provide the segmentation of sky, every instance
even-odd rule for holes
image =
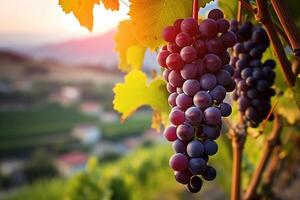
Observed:
[[[87,30],[86,28],[82,27],[72,13],[68,14],[65,14],[58,3],[58,0],[0,0],[0,48],[19,48],[24,49],[49,43],[55,43],[57,42],[80,37],[86,37],[103,33],[116,28],[119,22],[130,17],[127,14],[129,10],[128,5],[128,0],[120,1],[120,10],[116,12],[105,10],[103,5],[94,6],[94,29],[92,33]],[[208,4],[207,8],[202,9],[202,13],[216,6],[214,2],[213,4]]]
[[[129,17],[127,15],[129,8],[123,3],[121,3],[120,12],[114,12],[105,10],[103,5],[95,6],[94,11],[94,29],[92,33],[85,28],[81,26],[73,14],[65,14],[62,10],[58,3],[58,0],[0,0],[0,47],[23,46],[35,46],[41,44],[61,41],[66,39],[90,36],[106,32],[117,27],[118,22]]]

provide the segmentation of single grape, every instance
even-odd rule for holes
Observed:
[[[197,65],[193,63],[188,63],[190,64],[185,64],[183,68],[181,69],[180,73],[183,78],[187,80],[188,79],[194,79],[196,78],[198,73],[198,69]]]
[[[211,73],[208,73],[204,75],[200,78],[199,82],[200,80],[200,85],[203,90],[211,90],[216,86],[217,80],[215,75]]]
[[[225,19],[223,18],[221,19],[219,19],[215,22],[217,22],[218,30],[218,32],[223,33],[227,32],[229,30],[230,26],[229,22]]]
[[[219,85],[215,85],[217,86],[212,90],[209,93],[214,101],[216,101],[218,104],[222,102],[224,99],[226,95],[226,90],[223,86]]]
[[[164,77],[164,80],[168,82],[168,77],[171,71],[172,70],[167,69],[166,68],[163,72],[162,76]]]
[[[174,24],[174,27],[178,28],[176,29],[180,31],[181,31],[181,24],[183,20],[184,19],[178,19],[174,22],[173,26]]]
[[[204,152],[204,148],[203,144],[199,141],[198,140],[194,140],[194,141],[189,142],[187,146],[187,154],[191,157],[200,157],[202,156]]]
[[[250,68],[244,68],[241,72],[241,78],[245,80],[249,77],[252,76],[252,69]]]
[[[169,69],[174,70],[181,70],[183,68],[184,64],[184,63],[180,55],[181,54],[175,53],[173,53],[169,55],[166,60],[166,65],[167,65]]]
[[[180,47],[174,42],[170,42],[172,43],[168,43],[167,46],[167,50],[172,53],[179,53],[181,51],[181,47]]]
[[[199,81],[192,79],[188,79],[190,80],[186,80],[184,83],[182,88],[184,93],[189,96],[193,96],[201,89]]]
[[[197,35],[197,34],[199,30],[198,31],[198,26],[197,21],[196,21],[192,18],[187,18],[183,20],[181,24],[181,28],[182,32],[188,33],[190,36],[194,36]]]
[[[220,128],[217,126],[213,126],[205,125],[202,127],[202,131],[204,135],[210,139],[214,140],[218,138],[220,135]]]
[[[172,124],[177,125],[178,125],[182,124],[185,120],[185,115],[183,111],[176,109],[172,109],[172,110],[169,115],[169,118]]]
[[[259,95],[258,91],[254,88],[250,88],[247,92],[247,97],[253,99],[258,97]]]
[[[256,109],[251,106],[250,106],[246,109],[245,114],[246,118],[249,119],[257,120],[258,118],[258,114],[257,116],[258,113]]]
[[[173,26],[168,26],[164,28],[162,36],[165,41],[170,42],[174,42],[177,34],[178,34],[178,30]]]
[[[238,109],[240,112],[244,112],[250,104],[250,102],[249,98],[248,98],[244,96],[241,96],[239,97],[237,103],[238,101]]]
[[[169,162],[170,167],[174,170],[177,171],[182,171],[186,169],[187,169],[188,165],[188,161],[187,157],[183,154],[179,153],[174,154],[170,159]]]
[[[171,142],[176,140],[177,138],[176,131],[176,127],[174,126],[170,126],[164,130],[164,136],[168,141],[172,141]]]
[[[200,189],[195,189],[191,187],[190,183],[185,185],[187,191],[191,193],[196,193],[200,191]]]
[[[183,93],[182,93],[178,95],[176,99],[176,105],[183,109],[184,110],[185,110],[192,106],[193,102],[193,98]]]
[[[215,20],[211,19],[206,19],[202,21],[199,26],[199,30],[201,35],[202,36],[206,38],[212,38],[216,36],[218,32],[218,26]]]
[[[205,43],[203,40],[195,40],[192,45],[196,50],[197,52],[198,57],[202,57],[206,52],[206,48]]]
[[[189,161],[189,168],[194,175],[199,175],[205,172],[206,168],[206,161],[202,158],[191,158]]]
[[[189,141],[193,138],[194,134],[194,129],[190,124],[186,123],[182,124],[180,124],[177,128],[176,133],[178,138],[183,141]]]
[[[185,112],[185,117],[188,123],[190,123],[190,124],[195,126],[199,125],[202,121],[203,116],[202,115],[202,111],[197,107],[192,107],[188,108]]]
[[[202,110],[203,110],[212,105],[212,99],[211,97],[207,92],[203,91],[198,91],[200,92],[196,93],[193,99],[194,104]]]
[[[182,60],[188,63],[193,62],[195,59],[196,61],[197,56],[197,52],[195,48],[191,46],[187,46],[183,48],[182,48],[180,52],[180,57],[181,55]]]
[[[203,59],[203,64],[207,70],[211,72],[215,72],[219,70],[221,68],[222,62],[222,61],[217,55],[213,54],[206,54],[204,58]]]
[[[269,87],[269,85],[268,81],[264,80],[259,80],[257,83],[257,87],[256,85],[257,90],[262,92],[266,91]]]
[[[223,70],[227,70],[225,71],[229,72],[230,76],[233,76],[234,72],[234,69],[232,65],[230,64],[225,65],[223,66]]]
[[[191,45],[193,41],[192,42],[192,38],[187,34],[188,33],[182,32],[178,34],[177,33],[176,40],[175,38],[176,43],[179,47],[183,47]]]
[[[220,108],[219,106],[221,114],[223,117],[228,117],[232,112],[232,110],[231,105],[230,105],[227,103],[220,103]]]
[[[176,171],[174,172],[174,176],[177,182],[178,182],[182,184],[187,184],[189,183],[192,176],[192,173],[187,169],[183,171]]]
[[[220,70],[216,75],[217,83],[223,86],[225,86],[229,84],[231,80],[231,76],[229,72],[225,70]]]
[[[219,109],[214,107],[209,107],[205,109],[204,114],[204,121],[207,123],[205,124],[212,125],[217,125],[221,123],[221,113]]]
[[[205,153],[208,155],[212,155],[216,154],[216,153],[218,150],[218,145],[212,140],[205,140],[203,144]]]
[[[176,92],[176,88],[174,87],[169,83],[167,83],[167,91],[170,93],[172,93]]]
[[[176,98],[178,95],[178,94],[174,92],[175,93],[171,93],[168,98],[168,101],[169,105],[173,107],[176,106]]]
[[[202,179],[198,176],[193,176],[192,178],[191,176],[190,183],[191,188],[192,188],[197,191],[200,191],[203,183]]]
[[[187,143],[182,141],[178,139],[176,140],[172,143],[172,147],[175,152],[178,153],[185,153],[186,151]]]
[[[203,178],[208,181],[214,180],[216,177],[216,171],[213,167],[209,166],[207,166],[203,174],[202,175]]]
[[[224,18],[224,16],[223,12],[219,9],[212,9],[208,14],[208,18],[216,20]]]
[[[237,39],[235,33],[234,33],[230,31],[227,32],[222,34],[221,37],[221,38],[223,42],[224,47],[228,48],[233,46],[237,41]]]
[[[206,40],[205,45],[206,43],[206,49],[211,53],[213,53],[218,54],[223,52],[224,50],[223,44],[222,40],[218,37],[216,37]]]

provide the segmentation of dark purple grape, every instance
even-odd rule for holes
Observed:
[[[241,96],[239,97],[237,103],[238,101],[238,109],[240,112],[244,112],[250,104],[250,100],[246,97],[245,96]]]
[[[216,36],[218,32],[218,26],[215,20],[211,19],[206,19],[204,20],[200,23],[199,28],[201,36],[205,37],[206,38],[212,38]]]
[[[265,61],[264,64],[264,65],[269,66],[273,69],[275,68],[276,64],[277,63],[273,60],[269,59]]]
[[[204,150],[207,155],[212,155],[216,154],[216,153],[218,150],[218,145],[212,140],[205,140],[203,144],[204,146]]]
[[[202,156],[204,152],[204,148],[203,144],[199,141],[197,140],[196,140],[189,142],[189,144],[187,146],[187,154],[191,157],[200,157]]]
[[[217,125],[221,123],[221,113],[219,109],[214,107],[209,107],[205,109],[204,114],[204,121],[207,123],[205,124],[212,125]]]
[[[211,96],[206,92],[204,91],[200,91],[197,93],[196,94],[193,99],[194,104],[202,110],[203,110],[212,105],[212,100]]]
[[[190,124],[186,123],[182,124],[180,124],[177,128],[176,133],[178,138],[183,141],[189,141],[193,138],[194,134],[194,129]]]
[[[246,109],[245,114],[246,118],[249,119],[255,120],[258,119],[258,113],[255,108],[254,108],[251,106],[250,106]]]
[[[227,32],[230,27],[230,25],[228,21],[226,19],[222,18],[223,19],[219,19],[215,22],[217,22],[218,30],[218,32],[223,33]]]
[[[199,188],[199,190],[192,188],[190,184],[186,184],[185,186],[187,191],[191,193],[197,193],[201,190]]]
[[[221,115],[224,117],[228,117],[232,112],[232,110],[231,105],[230,105],[227,103],[220,103],[219,107],[220,109]]]
[[[214,89],[209,92],[210,96],[211,94],[212,99],[218,103],[221,103],[224,99],[226,95],[226,90],[223,86],[219,85],[217,85]]]
[[[256,84],[257,80],[257,79],[251,76],[252,77],[248,77],[246,80],[246,84],[249,86],[254,86]]]
[[[216,177],[216,171],[213,167],[209,166],[207,166],[203,174],[202,175],[203,178],[208,181],[214,180]]]
[[[237,41],[237,39],[235,33],[234,33],[230,31],[227,32],[222,34],[221,37],[221,38],[223,42],[224,47],[228,48],[234,46]]]
[[[183,78],[187,80],[188,79],[195,79],[197,77],[198,73],[198,69],[196,64],[190,63],[189,64],[185,64],[183,68],[184,69],[181,69],[180,73]]]
[[[208,14],[208,18],[216,20],[224,18],[224,16],[223,12],[219,9],[212,9]]]
[[[192,178],[191,176],[190,183],[191,188],[192,188],[197,191],[200,191],[203,183],[202,179],[198,176],[193,176]]]
[[[179,153],[174,154],[170,159],[169,162],[170,167],[174,170],[177,171],[182,171],[186,169],[187,169],[188,165],[188,161],[187,157],[183,154]]]
[[[257,98],[259,95],[258,91],[254,88],[250,88],[247,92],[247,97],[251,98],[252,99]]]
[[[206,40],[205,45],[206,43],[206,49],[209,51],[207,52],[218,54],[223,52],[224,50],[223,44],[222,40],[218,37],[214,37],[214,38]]]
[[[203,64],[207,70],[211,72],[215,72],[219,70],[221,68],[222,62],[222,61],[217,55],[213,54],[206,54],[203,59]]]
[[[229,55],[228,51],[225,51],[220,54],[217,55],[220,57],[220,58],[222,62],[222,66],[229,64],[231,58],[230,57],[230,53]]]
[[[186,80],[184,83],[182,88],[183,90],[183,91],[186,95],[193,96],[201,89],[199,81],[192,79],[188,79],[190,80]]]
[[[185,115],[186,121],[192,125],[196,126],[200,124],[202,122],[203,114],[202,116],[202,111],[197,107],[191,107],[186,110]]]
[[[245,80],[252,75],[252,71],[251,68],[244,68],[241,72],[241,78]]]
[[[202,158],[191,158],[189,161],[189,168],[194,175],[199,175],[205,172],[206,168],[206,161]]]
[[[177,182],[178,182],[182,184],[187,184],[189,183],[192,176],[192,173],[187,169],[183,171],[176,171],[174,172],[174,176]]]
[[[176,140],[172,143],[172,147],[175,152],[178,153],[185,153],[186,151],[187,143],[182,141],[178,139]]]
[[[258,91],[264,92],[265,91],[269,88],[269,84],[268,81],[264,80],[259,80],[257,83],[256,87]]]
[[[220,70],[216,75],[217,83],[223,86],[225,86],[229,84],[231,80],[231,76],[229,72],[225,70]]]
[[[170,126],[164,130],[164,136],[168,141],[172,141],[171,142],[176,140],[177,138],[176,131],[176,127],[174,126]]]
[[[205,125],[202,127],[202,131],[204,135],[210,139],[214,140],[218,138],[220,135],[220,128],[217,126],[211,126]]]
[[[211,90],[216,86],[217,80],[215,75],[210,73],[208,73],[204,75],[200,78],[199,82],[200,80],[200,85],[203,90]]]
[[[245,50],[243,43],[237,43],[233,46],[233,50],[237,53],[243,53]]]
[[[178,95],[176,99],[176,105],[183,109],[184,110],[185,110],[192,106],[193,104],[193,98],[183,93],[182,93]]]
[[[230,64],[225,65],[223,66],[223,70],[227,70],[225,71],[229,72],[230,76],[233,76],[234,72],[234,69],[232,65]]]

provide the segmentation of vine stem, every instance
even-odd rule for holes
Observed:
[[[237,16],[237,20],[240,24],[242,21],[242,0],[238,0],[238,5]]]
[[[231,196],[231,200],[240,200],[241,198],[241,178],[242,158],[244,145],[246,138],[247,132],[247,128],[244,124],[244,122],[241,113],[239,116],[239,122],[236,127],[232,130],[232,140],[233,158],[232,175]]]
[[[282,122],[281,117],[277,114],[275,114],[275,115],[272,132],[270,134],[264,145],[262,152],[262,155],[260,159],[257,167],[255,170],[249,185],[244,195],[244,200],[251,200],[256,193],[256,190],[261,179],[266,166],[275,147],[279,145],[280,145],[280,135],[282,131]]]
[[[198,10],[199,12],[198,0],[193,0],[193,17],[198,23]]]
[[[294,86],[295,82],[295,76],[291,68],[291,64],[288,59],[286,55],[282,44],[276,30],[271,18],[268,8],[267,1],[263,0],[256,0],[257,4],[257,12],[256,16],[257,20],[261,22],[265,27],[269,37],[274,47],[275,51],[276,54],[280,63],[281,68],[285,76],[285,78],[287,82],[290,87]]]
[[[285,31],[289,42],[295,54],[298,58],[299,60],[300,56],[300,38],[299,36],[300,34],[293,19],[292,18],[288,9],[285,2],[281,0],[271,0],[271,2],[276,13],[280,22],[283,27]]]

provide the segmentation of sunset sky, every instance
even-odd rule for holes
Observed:
[[[91,34],[86,28],[81,27],[75,17],[71,14],[66,15],[58,4],[58,0],[0,0],[0,47],[7,46],[19,46],[36,45],[47,42],[54,42],[70,38],[85,36],[102,33],[115,28],[119,21],[128,18],[127,14],[129,9],[125,4],[121,3],[121,8],[119,12],[114,12],[105,10],[103,5],[96,6],[94,10],[94,29]]]
[[[105,10],[103,5],[95,6],[94,11],[94,29],[91,34],[86,28],[80,26],[73,14],[66,15],[62,10],[58,3],[58,0],[0,0],[0,47],[27,48],[25,47],[35,46],[47,43],[51,43],[79,37],[86,37],[106,32],[117,27],[118,22],[127,18],[129,18],[127,15],[129,9],[127,5],[129,4],[127,0],[120,3],[121,8],[119,12],[114,12]],[[214,3],[207,6],[211,8],[217,5]],[[125,6],[123,2],[127,2]],[[205,12],[206,8],[202,10]]]

